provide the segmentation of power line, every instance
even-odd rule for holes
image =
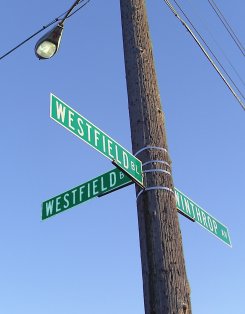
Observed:
[[[218,7],[214,0],[208,0],[209,3],[224,26],[237,46],[243,55],[245,56],[245,50],[242,44],[237,36],[222,13]]]
[[[76,13],[91,1],[89,0],[88,0],[77,9],[73,12],[68,15],[67,18],[67,19],[74,15]],[[86,0],[82,0],[77,4],[79,4],[85,1]]]
[[[13,48],[0,57],[0,61],[1,60],[16,50],[30,40],[38,34],[47,28],[52,25],[56,22],[60,20],[57,18],[55,19],[51,22],[45,26],[44,26],[39,30],[29,37]]]
[[[199,19],[202,20],[203,23],[213,40],[216,45],[219,49],[221,53],[235,73],[240,81],[243,85],[244,87],[245,85],[245,83],[243,79],[236,68],[232,63],[228,56],[227,55],[224,50],[219,43],[215,38],[215,37],[210,29],[208,24],[206,20],[205,20],[203,15],[198,14],[198,12],[197,12]],[[192,3],[192,2],[193,1],[189,0],[188,1]]]
[[[61,19],[69,10],[60,15],[52,21],[33,34],[16,46],[10,50],[0,57],[0,61],[1,60],[16,50],[27,42],[50,26],[57,22],[63,20]],[[87,0],[84,4],[83,2],[86,0],[82,0],[77,4],[82,4],[79,8],[72,13],[67,16],[67,18],[69,18],[74,14],[85,6],[91,0]]]
[[[203,42],[216,61],[222,69],[226,75],[229,79],[240,94],[241,95],[244,100],[245,98],[243,94],[234,81],[228,73],[222,64],[218,59],[207,43],[206,41],[194,25],[183,10],[180,6],[176,0],[173,0],[174,2],[185,17],[195,31]],[[235,72],[236,72],[239,77],[240,79],[240,77],[235,68],[234,68],[232,64],[230,64]]]
[[[245,105],[229,83],[224,76],[212,59],[202,45],[191,29],[188,25],[179,15],[169,0],[164,0],[164,1],[170,9],[175,16],[182,24],[187,30],[193,38],[209,61],[222,79],[233,95],[239,103],[243,109],[244,111],[245,109]]]

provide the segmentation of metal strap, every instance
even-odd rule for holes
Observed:
[[[166,173],[167,174],[171,175],[171,173],[169,171],[161,169],[149,169],[147,170],[143,170],[143,173],[158,172]]]
[[[143,148],[142,148],[133,155],[136,156],[143,151],[148,149],[152,149],[161,150],[165,152],[168,152],[167,149],[161,147],[151,146],[147,146]]]
[[[156,163],[161,163],[166,165],[170,167],[171,167],[169,163],[165,161],[157,160],[150,160],[152,161],[148,161],[142,164],[142,168],[144,166],[155,162]]]
[[[149,187],[144,189],[140,191],[136,197],[136,201],[137,201],[139,197],[143,192],[153,190],[165,190],[171,192],[175,195],[174,191],[170,188],[161,186],[157,186],[153,187]]]

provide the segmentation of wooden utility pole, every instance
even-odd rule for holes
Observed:
[[[123,37],[124,51],[128,97],[133,153],[143,162],[145,191],[136,186],[139,230],[145,310],[145,314],[191,314],[190,291],[186,273],[182,245],[182,240],[179,227],[173,184],[164,123],[164,118],[162,110],[154,64],[145,5],[145,0],[120,0]]]

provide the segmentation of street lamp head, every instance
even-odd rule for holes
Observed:
[[[50,58],[58,51],[63,31],[63,24],[60,23],[57,25],[50,31],[40,38],[35,47],[35,52],[36,56],[40,59],[48,59]]]

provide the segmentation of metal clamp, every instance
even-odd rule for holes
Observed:
[[[145,150],[152,149],[161,150],[165,152],[168,152],[166,148],[159,147],[153,146],[147,146],[143,148],[142,148],[135,153],[134,156],[136,156],[140,153]]]
[[[146,170],[143,170],[143,173],[160,172],[171,175],[171,173],[169,171],[161,169],[150,169]]]
[[[174,191],[170,188],[161,186],[156,186],[152,187],[149,187],[144,189],[140,191],[136,197],[136,201],[137,201],[140,195],[144,192],[152,190],[163,190],[171,192],[175,195]]]
[[[172,167],[171,166],[168,162],[160,160],[152,160],[145,162],[142,164],[142,168],[143,166],[156,162],[154,163],[159,163],[167,165],[168,167]]]

